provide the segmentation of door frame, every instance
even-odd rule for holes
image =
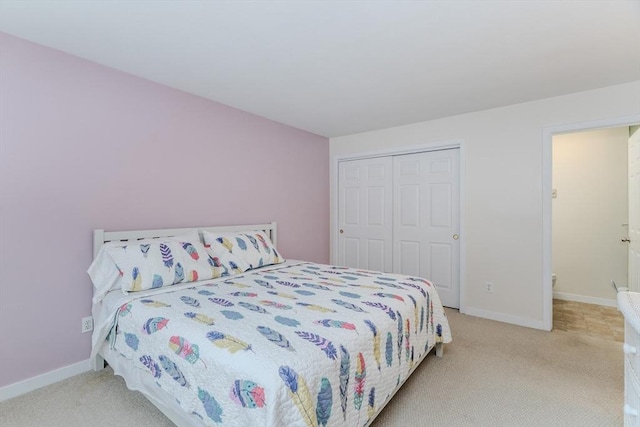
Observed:
[[[462,138],[402,147],[397,147],[332,156],[330,167],[331,167],[330,175],[333,181],[331,185],[330,234],[330,263],[335,264],[337,259],[338,247],[338,199],[339,183],[338,168],[339,162],[344,161],[409,154],[450,149],[459,149],[459,238],[459,309],[460,313],[466,313],[466,297],[465,293],[466,275],[466,185],[466,163],[465,142]]]
[[[542,273],[543,323],[542,328],[549,331],[553,329],[553,300],[552,277],[552,140],[555,135],[579,132],[598,129],[635,125],[640,123],[640,115],[630,115],[590,121],[542,127],[542,263],[541,267]]]

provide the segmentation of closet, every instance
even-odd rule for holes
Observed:
[[[459,185],[460,173],[458,148],[340,161],[338,165],[338,230],[337,262],[344,266],[425,277],[434,283],[445,306],[459,308]]]

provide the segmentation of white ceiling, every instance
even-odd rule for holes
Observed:
[[[0,0],[0,31],[45,45],[175,88],[328,137],[357,133],[602,87],[640,79],[640,0],[542,1],[443,1],[118,1]]]

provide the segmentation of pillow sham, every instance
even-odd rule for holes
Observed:
[[[148,244],[160,242],[161,238],[149,238],[129,241],[112,241],[104,243],[87,271],[94,285],[94,293],[93,302],[95,303],[102,299],[108,292],[122,288],[120,280],[123,276],[108,251],[112,248],[122,247],[131,244]],[[195,229],[193,232],[177,237],[183,240],[191,239],[198,235]],[[167,237],[162,240],[171,240],[173,237]]]
[[[229,233],[223,232],[215,234],[207,231],[203,231],[203,236],[206,248],[212,257],[222,257],[230,255],[233,262],[245,271],[254,268],[281,263],[285,261],[278,252],[268,236],[263,231],[252,231],[233,233]]]
[[[209,279],[220,276],[223,272],[210,257],[200,241],[197,231],[195,230],[190,233],[172,237],[108,242],[104,244],[88,270],[95,288],[94,295],[94,303],[103,298],[109,291],[120,288],[125,292],[137,291],[172,285],[178,283]]]

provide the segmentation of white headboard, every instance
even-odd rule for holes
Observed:
[[[277,223],[273,222],[265,224],[240,225],[226,226],[217,226],[195,227],[165,229],[145,230],[123,231],[106,231],[102,229],[98,229],[94,230],[94,234],[93,255],[96,256],[104,243],[112,241],[123,241],[136,240],[146,238],[167,237],[182,234],[197,229],[202,241],[202,230],[213,232],[230,232],[253,231],[263,231],[268,235],[275,246],[277,247]]]

